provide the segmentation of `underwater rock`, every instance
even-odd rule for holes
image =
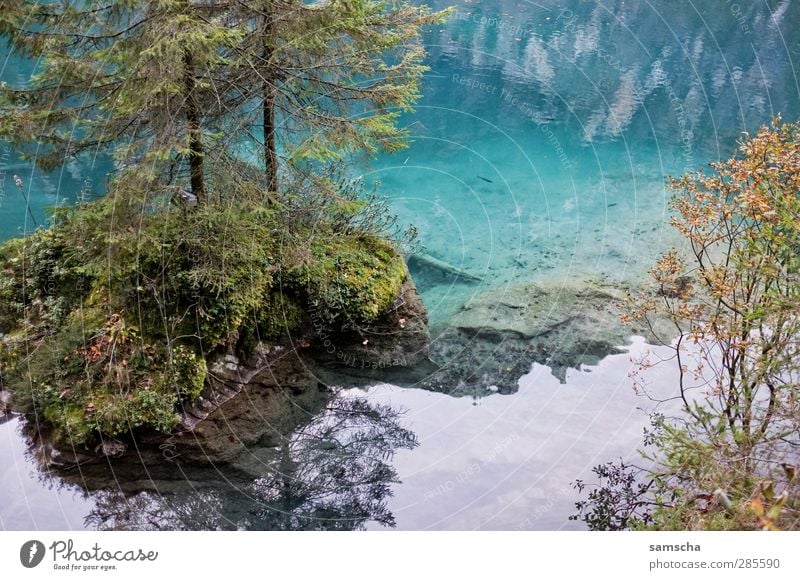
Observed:
[[[360,386],[370,382],[385,382],[405,387],[421,388],[456,396],[484,397],[495,393],[506,394],[516,392],[519,378],[529,372],[533,362],[549,366],[556,378],[565,381],[567,369],[596,364],[606,356],[617,353],[637,331],[621,321],[618,304],[624,300],[629,288],[598,280],[576,281],[558,284],[530,283],[488,290],[473,297],[444,325],[431,329],[430,347],[413,352],[427,357],[415,357],[404,364],[369,364],[368,348],[353,340],[350,348],[336,351],[328,355],[328,363],[317,370],[326,383],[349,387]],[[654,327],[659,336],[668,337],[671,330],[657,320]],[[652,334],[646,334],[648,341],[658,342]],[[336,353],[345,353],[349,356],[340,355],[336,362]],[[326,357],[318,352],[320,360]]]
[[[368,358],[355,342],[353,358],[342,357],[338,365],[328,364],[318,370],[326,383],[350,387],[362,385],[366,382],[388,382],[399,386],[421,388],[456,396],[482,397],[497,393],[506,394],[516,392],[519,378],[529,372],[533,363],[550,366],[555,377],[565,381],[567,369],[595,364],[608,355],[618,353],[636,331],[621,321],[618,304],[625,299],[628,288],[597,280],[578,281],[559,284],[530,283],[489,290],[475,296],[444,326],[431,329],[430,347],[417,353],[429,355],[406,365],[375,365],[363,364]],[[656,330],[660,336],[669,336],[669,329],[656,322]],[[655,336],[647,335],[648,340],[655,342]]]
[[[490,290],[474,297],[463,306],[461,311],[447,327],[439,330],[431,344],[430,357],[439,368],[422,382],[426,388],[456,395],[484,396],[490,392],[510,393],[516,391],[519,377],[528,372],[534,362],[550,366],[558,379],[565,380],[567,369],[595,364],[606,356],[619,352],[634,331],[621,322],[617,304],[625,298],[626,289],[606,282],[590,280],[548,285],[532,283]]]
[[[424,292],[429,289],[439,285],[450,285],[457,284],[470,286],[483,283],[483,278],[469,272],[465,269],[454,266],[444,261],[429,255],[418,253],[408,257],[408,268],[412,271],[416,285]]]

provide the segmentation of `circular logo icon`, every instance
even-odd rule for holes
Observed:
[[[33,568],[41,563],[45,555],[45,547],[43,543],[37,540],[30,540],[23,544],[20,550],[20,560],[23,566],[27,568]]]

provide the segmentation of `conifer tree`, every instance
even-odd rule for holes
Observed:
[[[204,127],[204,102],[214,90],[208,79],[210,71],[226,66],[223,47],[235,44],[239,30],[225,26],[215,2],[191,2],[187,0],[160,0],[156,2],[119,1],[111,2],[90,0],[83,2],[15,2],[3,12],[0,29],[19,52],[40,62],[37,72],[26,87],[3,87],[0,111],[0,136],[13,142],[43,169],[52,169],[85,152],[113,152],[119,165],[150,178],[187,173],[193,194],[202,199],[205,193],[204,156],[211,145]]]
[[[331,0],[309,4],[299,0],[263,0],[259,2],[234,4],[234,17],[243,30],[242,40],[230,58],[238,65],[230,70],[229,86],[236,88],[228,93],[234,100],[224,105],[233,109],[246,102],[260,103],[260,107],[253,107],[239,120],[250,125],[262,124],[263,158],[271,190],[276,190],[280,152],[292,162],[337,160],[354,151],[376,152],[397,150],[404,146],[407,132],[398,126],[398,117],[411,109],[418,97],[421,78],[427,68],[423,62],[425,56],[420,37],[421,27],[441,21],[447,12],[432,13],[426,6],[413,6],[404,1],[390,2],[371,0]]]
[[[404,146],[407,132],[398,126],[398,117],[416,102],[424,67],[421,27],[441,20],[445,15],[406,3],[371,0],[325,0],[309,4],[300,0],[217,1],[197,0],[46,2],[14,0],[5,3],[0,20],[0,32],[22,53],[42,62],[28,87],[2,87],[0,94],[0,137],[11,140],[43,169],[51,169],[84,152],[111,151],[121,166],[170,187],[188,178],[193,193],[202,200],[206,195],[206,160],[228,160],[227,171],[240,169],[243,145],[259,151],[266,190],[276,192],[281,158],[293,166],[342,159],[351,152],[394,151]]]

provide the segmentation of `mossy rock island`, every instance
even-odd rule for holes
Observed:
[[[189,460],[227,461],[281,421],[281,415],[291,404],[277,404],[288,393],[313,408],[324,386],[322,367],[353,364],[377,367],[394,364],[412,365],[428,356],[427,316],[399,249],[386,238],[330,218],[299,216],[289,204],[257,204],[224,200],[189,207],[152,197],[129,196],[119,187],[102,200],[55,212],[51,226],[0,245],[0,376],[5,397],[37,427],[36,438],[48,464],[65,465],[124,455],[133,444],[158,447],[165,441],[179,441],[180,455]],[[287,430],[298,421],[286,419]]]

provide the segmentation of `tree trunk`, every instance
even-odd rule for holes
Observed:
[[[270,45],[273,26],[271,17],[266,15],[263,36],[263,53],[264,65],[262,69],[263,79],[263,128],[264,156],[268,188],[272,192],[278,193],[278,161],[275,135],[276,131],[275,120],[275,77],[273,68],[270,62],[273,55],[273,50]]]
[[[192,193],[196,196],[199,202],[203,202],[205,198],[204,167],[204,153],[202,140],[199,107],[197,101],[195,76],[192,52],[187,47],[184,51],[184,73],[185,105],[187,128],[189,139],[189,151],[190,181]]]

